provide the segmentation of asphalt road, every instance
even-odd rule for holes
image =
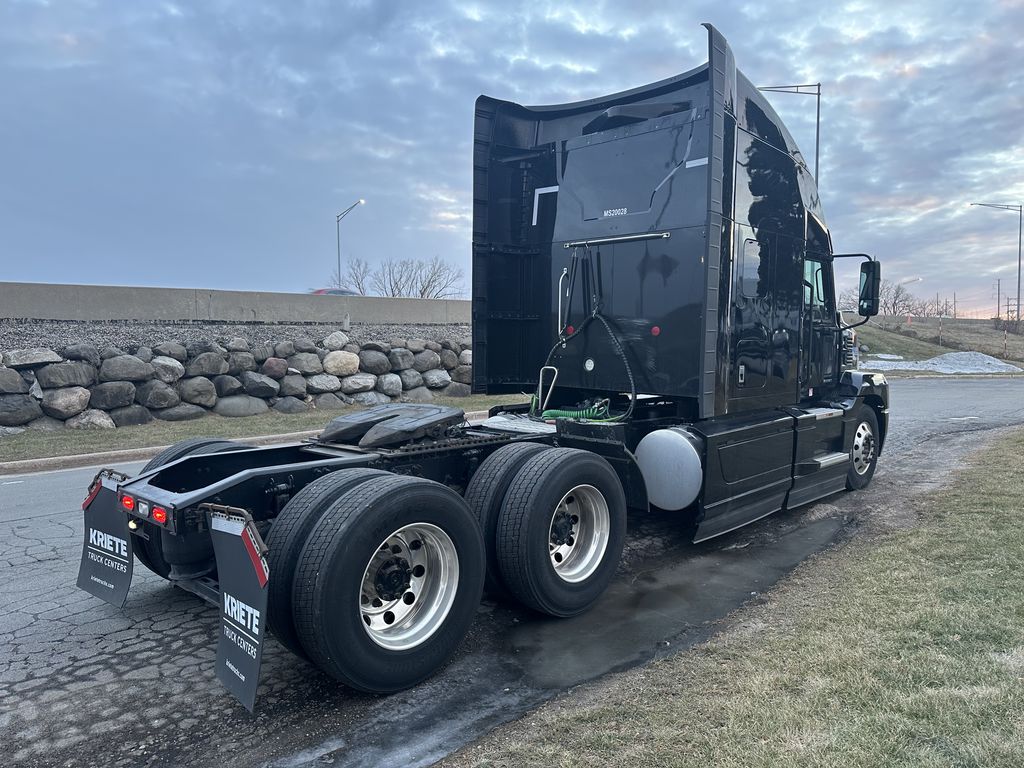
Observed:
[[[767,588],[810,555],[855,532],[858,513],[932,486],[996,428],[1024,423],[1024,379],[917,379],[893,381],[890,435],[872,488],[769,518],[743,530],[701,545],[689,544],[678,520],[653,514],[632,519],[627,550],[616,582],[597,606],[584,616],[562,621],[540,618],[513,606],[484,602],[470,635],[448,669],[414,690],[383,698],[352,692],[268,641],[256,714],[250,716],[217,682],[212,675],[218,612],[192,595],[171,587],[139,566],[126,607],[118,611],[74,588],[82,536],[81,498],[95,468],[0,478],[0,742],[8,766],[185,766],[426,765],[567,688],[686,647],[707,637],[720,619]],[[140,464],[118,467],[132,473]]]

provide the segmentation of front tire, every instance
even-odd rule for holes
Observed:
[[[626,502],[619,478],[606,460],[588,451],[560,448],[542,452],[526,462],[513,480],[505,497],[499,521],[496,543],[499,564],[505,585],[525,605],[548,615],[566,617],[584,612],[602,595],[614,576],[625,541],[626,519]]]
[[[855,422],[854,440],[851,449],[851,459],[847,477],[846,486],[848,490],[857,490],[865,488],[870,482],[876,469],[878,456],[878,441],[879,429],[876,411],[869,405],[863,404],[859,408]]]
[[[362,483],[334,502],[309,534],[296,571],[292,597],[295,628],[308,657],[328,674],[355,689],[376,693],[389,693],[409,688],[430,676],[450,660],[474,619],[483,588],[485,560],[483,539],[477,522],[463,499],[445,486],[428,480],[392,475]]]

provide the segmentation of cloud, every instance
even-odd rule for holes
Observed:
[[[469,267],[473,104],[480,92],[529,104],[565,103],[642,85],[689,69],[707,60],[703,20],[715,23],[730,41],[740,68],[758,85],[822,81],[821,196],[837,250],[876,252],[890,277],[922,276],[919,292],[973,295],[980,310],[995,278],[1016,283],[1016,241],[1012,214],[966,206],[971,201],[1017,202],[1024,198],[1024,156],[1021,136],[1024,4],[1010,0],[971,6],[947,0],[902,4],[849,0],[837,4],[751,3],[570,0],[517,6],[481,0],[421,3],[236,0],[142,4],[97,0],[68,0],[59,4],[12,2],[0,5],[0,140],[5,156],[0,191],[0,256],[8,279],[170,284],[299,290],[327,279],[335,248],[333,215],[361,196],[369,203],[343,222],[343,249],[372,261],[391,256],[438,253]],[[814,156],[814,101],[810,97],[771,96],[808,159]]]

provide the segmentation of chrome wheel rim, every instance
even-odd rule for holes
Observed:
[[[871,426],[866,422],[860,422],[855,433],[854,442],[851,454],[854,468],[858,475],[864,475],[869,469],[875,459],[875,441]]]
[[[590,485],[579,485],[567,492],[555,508],[549,525],[548,540],[550,562],[556,574],[564,581],[571,583],[582,582],[591,576],[600,565],[606,552],[610,536],[610,516],[607,501],[598,489]]]
[[[381,543],[368,561],[362,580],[358,602],[361,623],[371,640],[384,648],[397,651],[413,648],[423,643],[442,626],[454,602],[459,581],[459,561],[454,542],[444,530],[430,523],[414,523],[396,530]]]

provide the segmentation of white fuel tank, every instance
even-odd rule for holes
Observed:
[[[682,427],[674,427],[651,432],[641,440],[635,452],[638,465],[645,482],[649,503],[660,508],[673,511],[684,509],[696,500],[701,489],[703,478],[702,462],[703,442],[699,436]]]

